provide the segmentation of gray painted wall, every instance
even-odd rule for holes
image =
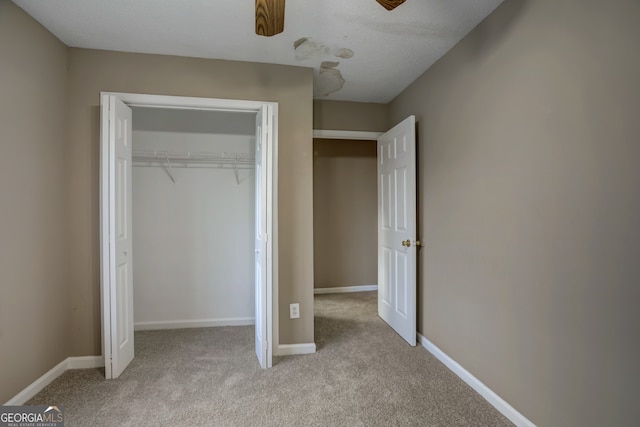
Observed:
[[[637,400],[640,344],[640,58],[640,3],[634,0],[606,2],[594,1],[507,1],[391,103],[391,125],[414,113],[418,121],[419,181],[419,229],[426,246],[419,254],[419,331],[537,425],[544,426],[636,425],[640,416]]]
[[[68,48],[9,0],[0,0],[0,309],[0,404],[4,403],[43,374],[67,357],[70,336],[69,329],[68,274],[70,266],[67,254],[68,228],[66,159],[68,155],[66,142],[67,118],[67,78]]]

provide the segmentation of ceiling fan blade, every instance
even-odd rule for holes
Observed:
[[[285,7],[285,0],[255,0],[256,19],[255,30],[257,35],[268,36],[272,36],[281,33],[284,29]]]
[[[404,0],[377,0],[377,2],[390,11],[394,9],[398,6],[399,6],[406,1]]]

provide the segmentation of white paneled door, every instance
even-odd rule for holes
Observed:
[[[255,215],[255,297],[255,349],[261,368],[271,367],[270,351],[268,353],[267,330],[267,237],[267,218],[264,213],[267,203],[267,155],[268,146],[267,142],[269,123],[268,107],[264,107],[257,113],[256,122],[256,138],[255,147],[256,153],[255,160],[256,164],[255,175],[256,180],[255,193],[256,198]]]
[[[416,193],[415,124],[415,117],[411,116],[378,138],[378,273],[378,315],[412,346],[416,346],[416,292],[417,254]]]
[[[109,176],[109,197],[112,202],[109,218],[109,245],[110,259],[109,272],[113,285],[110,290],[110,298],[111,324],[110,331],[111,361],[110,366],[111,378],[117,378],[134,358],[133,284],[132,277],[132,189],[131,166],[132,149],[131,145],[132,135],[132,110],[117,97],[111,96],[109,100],[109,137],[108,148]]]

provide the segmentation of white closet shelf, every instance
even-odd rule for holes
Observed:
[[[178,166],[178,164],[210,164],[249,165],[253,167],[255,164],[255,155],[252,153],[236,153],[222,152],[218,153],[208,152],[176,152],[160,150],[149,150],[147,151],[137,150],[132,151],[132,161],[138,163],[156,163],[165,164],[169,161],[174,166]]]
[[[133,150],[132,155],[132,166],[139,167],[163,167],[171,179],[175,184],[175,179],[173,176],[173,168],[187,168],[191,167],[202,168],[225,168],[234,169],[237,183],[240,184],[240,179],[238,173],[239,169],[255,169],[255,156],[253,153],[205,152],[176,152],[160,150]]]

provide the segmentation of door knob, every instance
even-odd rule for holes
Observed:
[[[408,247],[412,246],[411,245],[411,241],[409,240],[404,240],[406,241],[402,241],[402,245]]]

